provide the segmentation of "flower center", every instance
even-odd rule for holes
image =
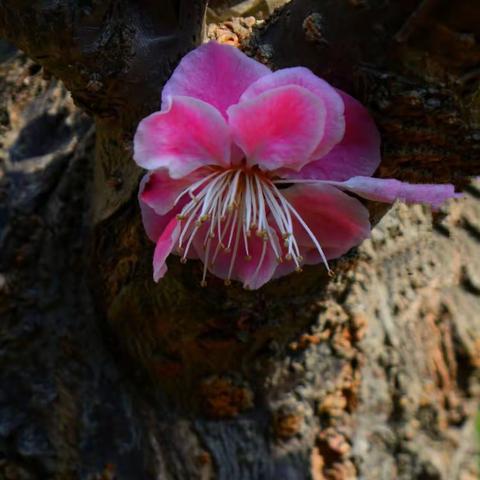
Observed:
[[[268,175],[256,168],[247,169],[243,166],[229,169],[216,169],[184,190],[176,199],[175,204],[186,195],[190,197],[189,201],[185,204],[177,218],[183,224],[176,249],[181,256],[181,261],[185,263],[193,242],[201,241],[205,253],[203,274],[201,285],[206,287],[206,277],[207,267],[214,265],[218,258],[219,253],[229,254],[229,261],[225,284],[229,286],[236,262],[240,261],[238,253],[242,250],[243,261],[252,261],[252,234],[263,240],[252,281],[257,277],[270,247],[279,262],[294,261],[296,271],[301,271],[303,260],[298,242],[294,234],[294,226],[305,230],[318,251],[329,273],[332,273],[319,242],[299,214]]]

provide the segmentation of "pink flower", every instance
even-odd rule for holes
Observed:
[[[144,226],[148,235],[156,244],[153,262],[154,280],[158,281],[166,272],[166,258],[172,252],[180,256],[183,263],[189,258],[199,258],[204,264],[202,285],[206,285],[207,270],[229,283],[232,279],[242,281],[245,288],[256,289],[272,279],[300,269],[305,264],[323,263],[329,271],[328,260],[341,256],[370,235],[369,214],[364,205],[348,193],[380,202],[406,201],[427,203],[435,207],[455,195],[453,185],[412,185],[392,179],[371,178],[380,162],[380,137],[373,121],[364,107],[352,97],[336,89],[304,67],[287,68],[274,72],[232,47],[211,42],[201,46],[184,57],[163,89],[161,110],[142,120],[134,137],[135,161],[149,171],[141,182],[139,196]]]

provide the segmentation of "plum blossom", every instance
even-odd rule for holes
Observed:
[[[167,272],[166,259],[171,252],[180,256],[180,260],[199,259],[203,262],[202,286],[206,285],[207,271],[229,283],[233,280],[241,281],[246,289],[257,289],[270,280],[302,269],[303,265],[322,263],[331,272],[328,261],[341,256],[368,237],[371,231],[368,210],[355,196],[382,202],[421,202],[436,207],[455,195],[453,185],[413,185],[393,179],[371,178],[380,163],[380,136],[370,114],[359,102],[302,67],[286,68],[273,72],[233,47],[210,42],[199,47],[184,57],[163,89],[161,110],[143,119],[138,126],[134,141],[134,160],[148,172],[140,183],[139,200],[146,233],[156,244],[153,261],[154,280],[158,281]]]

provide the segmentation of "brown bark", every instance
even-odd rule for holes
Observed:
[[[474,468],[473,427],[480,364],[478,251],[480,206],[478,186],[469,187],[466,200],[455,201],[435,218],[432,231],[430,212],[420,207],[395,206],[378,224],[371,240],[335,264],[336,278],[330,282],[321,268],[310,268],[251,293],[210,278],[207,289],[199,288],[199,264],[184,266],[172,258],[168,276],[157,286],[151,281],[151,246],[144,236],[135,199],[139,173],[131,158],[131,138],[138,119],[157,108],[161,87],[180,56],[200,40],[203,2],[168,2],[160,8],[152,1],[30,2],[0,1],[0,31],[62,81],[77,102],[96,119],[95,160],[92,127],[55,81],[40,80],[37,67],[20,56],[4,61],[2,75],[4,168],[1,249],[0,311],[6,320],[1,335],[0,472],[8,478],[108,478],[333,479],[461,479]],[[440,1],[324,1],[298,0],[276,14],[252,40],[247,51],[275,68],[303,64],[363,100],[373,111],[384,137],[384,161],[378,174],[416,181],[451,181],[464,186],[468,175],[479,175],[479,7],[465,0],[454,5]],[[368,205],[376,222],[385,212],[384,206]]]

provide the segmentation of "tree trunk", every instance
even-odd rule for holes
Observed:
[[[480,183],[468,185],[468,176],[480,175],[480,6],[471,1],[413,0],[294,0],[254,33],[245,51],[273,68],[303,65],[368,104],[382,132],[384,159],[377,175],[419,182],[453,182],[466,193],[433,216],[425,207],[368,205],[375,225],[371,239],[335,263],[336,278],[330,280],[321,267],[311,267],[252,292],[210,278],[206,289],[200,288],[201,268],[195,260],[185,266],[172,257],[167,276],[158,284],[152,283],[151,260],[153,247],[143,232],[135,194],[141,173],[131,158],[133,133],[140,118],[158,109],[161,88],[181,56],[202,40],[205,2],[200,0],[138,0],[80,1],[0,0],[0,32],[38,64],[3,43],[0,49],[0,128],[2,163],[0,174],[0,367],[0,479],[286,479],[420,479],[462,480],[477,478],[474,418],[480,394]],[[64,82],[44,78],[52,74]]]

